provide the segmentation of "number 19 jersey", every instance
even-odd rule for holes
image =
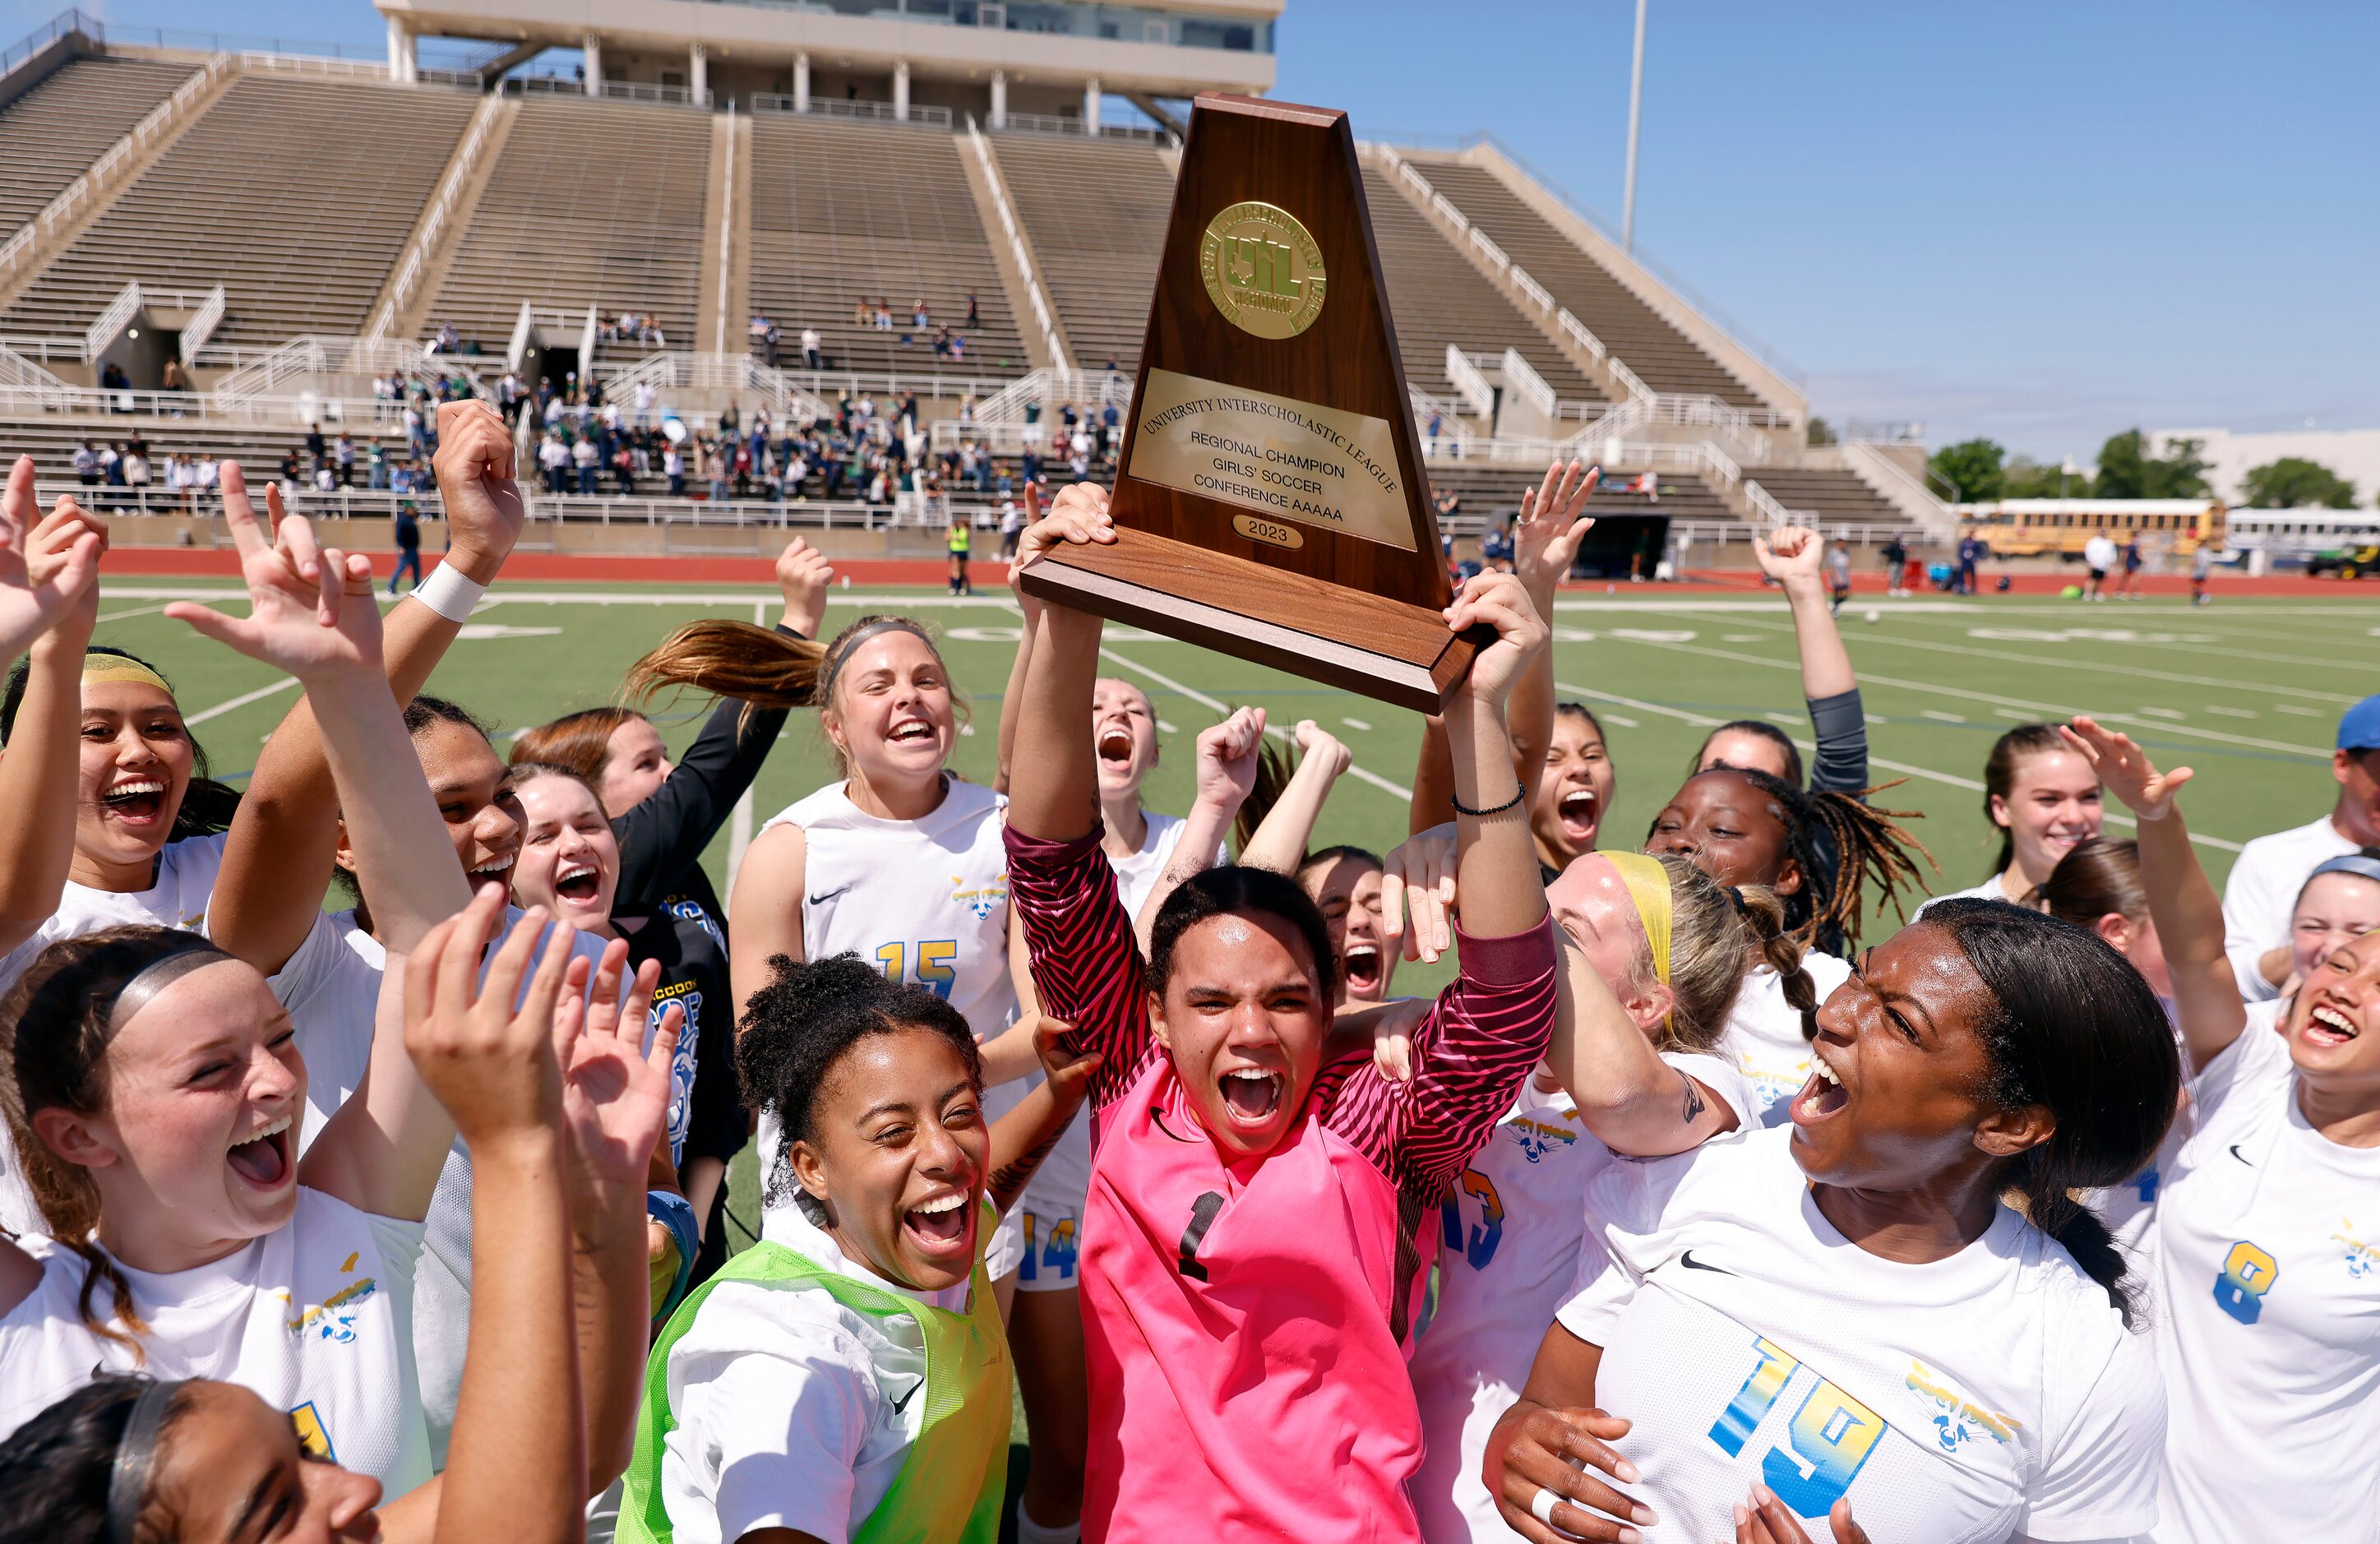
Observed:
[[[1767,1129],[1718,1138],[1680,1158],[1609,1166],[1589,1186],[1588,1215],[1599,1222],[1611,1265],[1559,1314],[1567,1331],[1603,1348],[1596,1403],[1635,1424],[1615,1445],[1644,1475],[1635,1493],[1660,1516],[1646,1538],[1697,1543],[1732,1536],[1732,1509],[1763,1483],[1796,1512],[1814,1541],[1830,1538],[1829,1509],[1843,1498],[1874,1544],[1997,1544],[2003,1539],[2105,1540],[2143,1534],[2156,1518],[2155,1467],[2166,1414],[2152,1350],[2062,1248],[2003,1205],[1984,1236],[1949,1258],[1922,1265],[1889,1261],[1858,1247],[1828,1222],[1791,1150],[1791,1129]]]

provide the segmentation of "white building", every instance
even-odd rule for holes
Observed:
[[[419,38],[472,39],[496,45],[475,66],[487,82],[550,48],[582,49],[589,92],[745,106],[763,95],[773,108],[898,119],[974,116],[988,128],[1002,128],[1012,115],[1070,120],[1097,133],[1102,96],[1121,96],[1176,130],[1186,114],[1165,106],[1211,89],[1262,95],[1275,84],[1274,30],[1286,0],[1144,0],[1122,6],[1086,0],[374,0],[388,23],[391,74],[403,80],[418,78]]]
[[[2370,505],[2380,492],[2380,429],[2337,431],[2282,431],[2265,432],[2237,432],[2220,429],[2175,429],[2152,432],[2145,436],[2151,454],[2162,457],[2173,443],[2192,438],[2203,442],[2200,456],[2209,464],[2207,480],[2216,495],[2236,505],[2247,503],[2243,483],[2247,471],[2285,457],[2298,457],[2317,463],[2356,485],[2358,501]]]

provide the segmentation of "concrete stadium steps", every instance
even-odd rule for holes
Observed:
[[[540,314],[569,317],[573,337],[589,305],[608,313],[629,311],[658,318],[673,348],[695,347],[703,242],[703,199],[712,136],[711,115],[684,109],[532,95],[522,100],[498,161],[469,218],[453,237],[454,250],[437,294],[420,311],[425,334],[449,322],[501,358],[524,298]],[[613,345],[625,358],[647,350],[649,345]]]
[[[1885,499],[1855,473],[1842,469],[1770,467],[1744,468],[1745,479],[1756,482],[1788,510],[1814,512],[1821,528],[1829,531],[1834,526],[1909,528],[1913,524],[1909,516]]]
[[[257,75],[237,79],[0,315],[0,334],[79,337],[129,279],[153,289],[202,293],[221,282],[229,309],[212,341],[244,348],[270,348],[301,334],[355,334],[363,331],[369,309],[474,108],[470,96],[344,80]]]
[[[187,65],[103,56],[72,59],[0,111],[0,237],[14,233],[43,208],[195,72]]]
[[[1546,288],[1654,391],[1666,394],[1706,395],[1748,409],[1767,406],[1760,397],[1628,289],[1488,170],[1459,163],[1414,158],[1414,164],[1430,183]]]
[[[1466,466],[1460,462],[1439,461],[1428,464],[1426,473],[1433,492],[1452,492],[1463,501],[1457,516],[1463,526],[1517,513],[1524,493],[1542,483],[1543,470],[1509,467]],[[1659,472],[1658,501],[1600,486],[1590,497],[1587,512],[1599,519],[1657,516],[1673,520],[1737,521],[1740,517],[1706,482],[1692,473]]]
[[[1601,402],[1607,395],[1584,374],[1413,205],[1380,171],[1367,164],[1364,170],[1366,194],[1386,278],[1390,302],[1409,384],[1437,396],[1450,394],[1444,360],[1450,343],[1467,353],[1500,355],[1507,346],[1515,347],[1562,400]]]
[[[990,140],[1050,302],[1055,308],[1079,370],[1097,372],[1111,359],[1127,377],[1136,371],[1174,191],[1173,173],[1160,152],[1148,145],[1018,133],[992,135]]]
[[[866,126],[761,113],[751,119],[750,307],[766,314],[779,328],[781,365],[795,369],[802,328],[816,328],[837,371],[914,373],[932,369],[992,376],[1022,374],[1031,367],[960,157],[962,143],[947,132],[924,128]],[[965,334],[967,347],[963,361],[937,360],[931,350],[931,329],[920,336],[909,319],[922,296],[936,324]],[[880,296],[894,309],[895,330],[889,333],[855,322],[855,302]],[[976,296],[981,323],[965,327],[966,296]]]

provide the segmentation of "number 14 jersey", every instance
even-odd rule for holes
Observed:
[[[1643,1471],[1636,1492],[1659,1516],[1647,1539],[1700,1541],[1733,1536],[1732,1513],[1757,1481],[1776,1492],[1823,1544],[1833,1502],[1843,1498],[1875,1544],[1995,1544],[2014,1535],[2040,1540],[2118,1540],[2145,1532],[2155,1518],[2155,1462],[2164,1436],[2164,1403],[2151,1350],[2061,1247],[2003,1206],[1983,1238],[1947,1259],[1918,1266],[1882,1259],[1847,1240],[1819,1211],[1783,1128],[1728,1136],[1676,1159],[1611,1165],[1589,1185],[1588,1216],[1600,1220],[1611,1266],[1560,1310],[1562,1327],[1603,1349],[1596,1403],[1635,1425],[1615,1446]]]

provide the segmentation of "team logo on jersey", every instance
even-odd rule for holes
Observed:
[[[1576,1139],[1576,1133],[1528,1117],[1518,1117],[1507,1123],[1501,1129],[1509,1133],[1521,1148],[1528,1161],[1533,1165],[1541,1161],[1548,1153],[1569,1148]]]
[[[2380,1247],[2368,1244],[2352,1234],[2353,1220],[2342,1218],[2341,1229],[2331,1235],[2332,1240],[2343,1246],[2350,1277],[2353,1279],[2362,1279],[2380,1270]]]
[[[665,913],[676,918],[696,922],[723,952],[728,945],[722,931],[707,908],[698,901],[682,897],[673,896],[664,900],[662,907]]]
[[[649,1010],[648,1039],[660,1027],[665,1010],[674,1002],[684,1010],[680,1037],[674,1052],[671,1070],[671,1090],[666,1117],[666,1130],[673,1163],[682,1161],[684,1146],[690,1127],[691,1095],[697,1074],[697,1056],[700,1038],[703,994],[688,980],[658,988]]]
[[[289,1412],[302,1452],[311,1458],[336,1463],[337,1456],[314,1403],[310,1401]]]
[[[1958,1392],[1923,1363],[1913,1359],[1905,1384],[1928,1407],[1937,1442],[1944,1453],[1956,1453],[1969,1441],[1985,1435],[2003,1444],[2011,1441],[2022,1423],[2013,1418],[1989,1411]]]
[[[953,887],[951,897],[953,902],[967,909],[979,920],[986,920],[1009,899],[1009,890],[1004,874],[988,884],[968,888],[964,876],[953,875],[952,881]]]
[[[357,1337],[356,1324],[363,1304],[378,1293],[376,1278],[365,1277],[355,1280],[329,1295],[322,1303],[292,1313],[285,1321],[285,1329],[295,1336],[334,1343],[351,1343]],[[360,1255],[352,1251],[339,1269],[341,1276],[352,1275]],[[285,1292],[282,1294],[285,1304],[296,1307]]]

